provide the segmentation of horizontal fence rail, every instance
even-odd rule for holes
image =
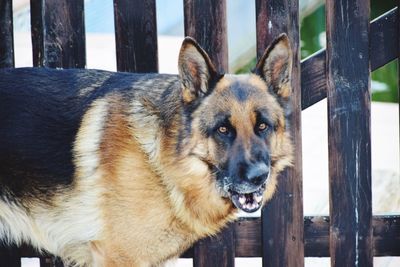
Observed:
[[[400,216],[374,216],[372,221],[373,235],[372,243],[374,248],[373,251],[373,256],[379,257],[382,256],[400,256]],[[329,216],[304,216],[304,257],[329,257],[329,236],[330,220]],[[262,257],[261,232],[261,218],[241,218],[239,221],[235,222],[234,227],[236,244],[235,249],[236,257]],[[193,251],[189,250],[181,257],[190,258],[193,256]]]
[[[387,216],[373,216],[372,223],[373,234],[372,238],[373,250],[373,256],[377,257],[390,256],[400,256],[400,215],[389,215]],[[236,242],[235,245],[235,257],[262,257],[261,232],[261,218],[241,218],[232,225]],[[304,247],[305,257],[329,257],[329,236],[330,220],[329,216],[304,216]],[[13,251],[13,255],[17,257],[39,257],[38,252],[27,246],[23,246],[17,252]],[[182,258],[193,258],[193,247],[182,255]]]

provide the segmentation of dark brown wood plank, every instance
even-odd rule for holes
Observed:
[[[55,68],[84,68],[86,64],[85,37],[84,16],[84,9],[83,0],[76,0],[72,1],[66,0],[31,0],[31,24],[32,34],[33,62],[34,66],[43,66]]]
[[[53,258],[49,257],[40,257],[40,267],[54,267],[54,263]]]
[[[370,27],[370,32],[371,36],[370,40],[371,62],[371,70],[378,69],[397,57],[397,54],[395,53],[398,42],[398,32],[395,25],[398,25],[398,8],[395,8],[382,15],[372,21]]]
[[[261,218],[242,218],[235,223],[235,235],[236,257],[261,257],[262,253],[262,247],[261,224]]]
[[[226,16],[226,0],[220,0],[216,1],[212,0],[184,0],[184,18],[185,36],[192,36],[209,54],[211,59],[216,65],[219,72],[223,73],[228,71],[227,27]]]
[[[156,4],[155,0],[114,0],[115,31],[116,37],[117,70],[127,72],[139,72],[143,73],[152,72],[158,72],[158,55],[157,36],[156,13]]]
[[[367,267],[373,265],[372,241],[372,207],[371,184],[370,99],[369,32],[369,18],[370,8],[368,0],[336,0],[327,2],[326,6],[327,22],[327,78],[329,167],[330,201],[330,254],[332,266],[358,266]]]
[[[372,221],[373,231],[373,245],[374,249],[373,256],[400,256],[400,216],[391,216],[374,216]],[[330,221],[329,216],[304,216],[304,241],[305,257],[329,257],[329,245]],[[262,257],[262,252],[261,243],[262,239],[261,230],[261,218],[242,218],[234,224],[235,234],[236,257]],[[193,249],[189,249],[182,257],[189,258],[193,257]]]
[[[234,230],[233,225],[229,225],[229,226],[216,236],[212,238],[208,238],[201,240],[194,246],[193,257],[193,267],[231,267],[235,266],[235,245]]]
[[[302,101],[302,108],[303,110],[325,98],[326,98],[326,77],[325,73],[326,55],[325,49],[323,49],[314,54],[301,62],[301,79]]]
[[[376,216],[373,220],[373,244],[374,250],[373,252],[374,256],[400,256],[400,216]]]
[[[7,247],[2,244],[0,244],[0,266],[15,267],[21,267],[21,257],[20,257],[18,248],[14,246]]]
[[[329,257],[329,234],[330,222],[328,216],[316,216],[314,217],[306,217],[304,218],[305,254],[307,256],[312,255],[312,257]]]
[[[184,21],[185,35],[193,37],[209,55],[211,59],[220,73],[224,73],[228,71],[228,55],[226,17],[226,0],[215,1],[211,0],[184,0]],[[201,266],[205,267],[212,266],[234,266],[235,251],[234,232],[233,226],[230,226],[216,237],[203,239],[194,246],[194,256],[193,258],[194,266]]]
[[[398,21],[398,8],[394,8],[371,22],[370,31],[370,44],[371,48],[370,52],[371,70],[373,71],[388,63],[398,57],[396,45],[398,44],[398,33],[397,29]],[[325,98],[326,98],[325,67],[325,49],[323,49],[303,60],[301,64],[301,77],[302,99],[302,109],[305,109]]]
[[[13,29],[12,0],[2,0],[0,3],[0,37],[1,35],[0,42],[0,68],[14,67],[14,52]]]
[[[64,265],[61,259],[56,257],[40,257],[40,267],[69,267],[65,265]]]
[[[287,33],[290,39],[293,52],[292,86],[293,94],[289,103],[292,113],[288,119],[296,153],[294,158],[293,167],[288,169],[280,175],[277,193],[270,203],[267,204],[262,213],[262,226],[263,266],[304,266],[303,221],[302,177],[301,136],[301,97],[300,78],[299,43],[298,6],[298,0],[272,0],[268,1],[260,0],[256,0],[256,9],[257,47],[257,54],[259,58],[274,38],[283,32]]]

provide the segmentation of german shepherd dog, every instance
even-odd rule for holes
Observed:
[[[236,219],[238,211],[254,212],[270,199],[276,189],[278,173],[291,164],[293,151],[287,121],[290,112],[287,108],[291,92],[292,53],[287,35],[282,34],[268,47],[251,74],[233,75],[218,73],[206,52],[191,38],[184,38],[179,57],[179,75],[116,73],[98,70],[62,70],[38,68],[5,69],[0,72],[0,239],[9,244],[27,243],[38,249],[61,257],[66,263],[77,266],[160,266],[167,260],[179,255],[201,238],[216,234],[229,222]]]

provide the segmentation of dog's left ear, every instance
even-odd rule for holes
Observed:
[[[255,69],[255,73],[262,77],[266,82],[270,90],[271,90],[279,97],[283,100],[287,100],[291,94],[291,84],[292,60],[292,52],[289,39],[286,34],[282,34],[277,37],[265,51],[263,55],[258,62]]]
[[[182,96],[184,103],[188,104],[201,97],[207,94],[209,91],[210,82],[218,77],[218,74],[214,65],[207,54],[199,45],[195,40],[190,37],[186,37],[183,42],[180,50],[178,66],[180,79],[182,86]]]

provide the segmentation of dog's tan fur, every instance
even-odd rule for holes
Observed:
[[[291,53],[288,38],[284,36],[268,49],[258,64],[256,74],[242,75],[227,75],[217,80],[212,93],[208,92],[210,77],[217,75],[215,68],[206,53],[191,40],[184,42],[179,59],[181,90],[175,91],[161,103],[157,100],[166,88],[178,82],[175,77],[156,81],[158,90],[149,91],[156,82],[141,80],[135,83],[135,96],[130,98],[121,93],[113,92],[94,101],[83,117],[73,148],[74,163],[76,167],[73,188],[60,188],[46,205],[34,200],[25,201],[24,205],[33,213],[28,213],[22,208],[6,206],[0,200],[0,214],[8,211],[9,215],[0,215],[0,222],[6,222],[8,226],[0,226],[0,236],[12,228],[13,223],[21,221],[15,233],[5,234],[15,241],[28,241],[37,247],[58,255],[68,262],[83,266],[119,266],[158,266],[188,249],[198,239],[218,233],[226,224],[236,218],[237,210],[229,198],[222,196],[210,165],[217,165],[231,157],[213,138],[206,136],[201,127],[204,121],[212,123],[216,113],[226,111],[230,113],[229,122],[236,130],[236,141],[250,160],[254,142],[266,142],[271,159],[271,167],[264,194],[263,203],[267,202],[276,190],[278,173],[291,164],[292,156],[292,146],[286,124],[284,103],[290,94]],[[266,141],[255,137],[254,132],[258,119],[254,110],[264,108],[275,125]],[[191,116],[190,131],[183,129],[182,106],[190,106],[201,98],[201,102]],[[76,223],[79,227],[74,228],[62,239],[62,233],[51,230],[61,226],[63,220]],[[249,87],[248,95],[241,100],[232,88],[238,85]],[[46,213],[50,207],[52,214],[50,220]],[[47,228],[40,227],[39,222],[45,222]],[[82,94],[93,89],[83,88]],[[290,74],[282,75],[282,68]],[[28,225],[32,231],[23,231]],[[234,150],[232,154],[240,153]]]

